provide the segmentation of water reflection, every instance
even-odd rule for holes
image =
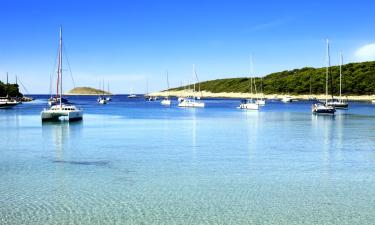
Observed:
[[[78,146],[79,145],[75,146],[74,143],[78,140],[77,145],[80,139],[80,135],[83,125],[83,121],[78,121],[73,123],[69,123],[63,121],[59,122],[44,122],[42,126],[42,130],[43,140],[47,140],[48,145],[46,149],[51,149],[51,145],[55,152],[54,159],[56,161],[63,161],[65,157],[64,156],[64,152]]]
[[[258,132],[260,120],[260,114],[258,110],[247,110],[243,111],[246,123],[247,139],[247,144],[249,157],[249,161],[250,161],[255,157],[257,146]]]

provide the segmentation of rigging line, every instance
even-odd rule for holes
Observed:
[[[63,48],[65,52],[65,56],[68,66],[70,74],[71,79],[72,79],[73,86],[75,89],[76,85],[73,77],[72,71],[70,65],[69,59],[68,58],[66,49],[65,44],[63,44]]]
[[[54,67],[53,65],[52,72],[50,74],[50,94],[51,98],[53,94],[52,90],[53,88],[52,81],[54,78],[54,77],[56,66],[58,59],[58,53],[59,49],[58,51],[59,48],[57,48],[56,53],[56,58],[54,62]]]
[[[18,80],[22,87],[26,93],[28,96],[29,94],[29,93],[26,87],[25,87],[19,77]]]

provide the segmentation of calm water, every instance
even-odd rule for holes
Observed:
[[[339,112],[336,116],[311,116],[309,102],[300,102],[289,104],[270,102],[258,112],[247,112],[236,109],[239,100],[206,100],[206,109],[180,109],[175,106],[164,107],[158,102],[146,102],[141,99],[130,100],[123,96],[115,96],[113,102],[107,105],[97,105],[95,97],[70,97],[85,110],[84,121],[76,123],[50,123],[42,125],[39,114],[42,108],[46,107],[46,96],[39,96],[38,100],[18,106],[10,110],[0,110],[0,224],[229,224],[374,224],[375,217],[375,105],[363,103],[352,103],[349,110]]]

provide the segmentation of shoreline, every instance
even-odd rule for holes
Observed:
[[[262,97],[268,99],[280,99],[286,96],[289,96],[296,99],[303,100],[309,100],[310,97],[314,97],[317,99],[325,99],[325,95],[323,94],[306,95],[278,94],[269,94],[265,95],[261,94],[240,93],[236,92],[223,92],[215,93],[204,91],[203,90],[200,94],[196,92],[196,96],[200,96],[204,98],[231,98],[235,99],[242,98],[257,98]],[[170,91],[168,92],[164,91],[158,92],[154,92],[147,95],[151,96],[155,96],[164,97],[168,96],[181,97],[192,96],[193,92],[191,91],[182,90],[180,91]],[[351,101],[371,101],[375,99],[375,95],[360,95],[358,96],[345,96],[343,97]],[[333,97],[338,98],[338,95]]]

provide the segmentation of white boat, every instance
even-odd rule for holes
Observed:
[[[284,96],[281,101],[285,103],[289,103],[293,101],[293,98],[291,96],[287,95],[288,96]]]
[[[336,108],[337,109],[347,109],[349,105],[347,99],[342,97],[342,72],[343,56],[341,51],[339,56],[340,58],[340,64],[339,68],[340,78],[339,95],[339,98],[333,98],[328,100],[327,103],[328,106],[332,106]]]
[[[254,110],[259,110],[259,105],[251,98],[249,99],[243,99],[241,102],[240,106],[238,107],[239,109]],[[251,55],[250,60],[250,64],[251,68],[250,75],[250,94],[252,97],[253,93],[253,80],[252,76],[253,72],[253,60]],[[254,82],[254,84],[256,90],[256,86]]]
[[[195,83],[194,81],[193,88],[193,92],[192,97],[189,97],[181,99],[180,98],[181,102],[180,101],[178,105],[180,107],[185,107],[200,108],[205,107],[205,103],[204,102],[197,99],[195,95],[196,91],[195,90]],[[193,65],[193,79],[197,79],[197,75],[195,69],[195,65]]]
[[[375,104],[375,100],[372,100],[371,103],[374,104]]]
[[[107,104],[108,101],[107,100],[105,97],[99,97],[98,99],[98,103],[101,104]]]
[[[49,109],[44,109],[41,113],[41,117],[42,121],[51,121],[60,120],[65,118],[69,121],[82,120],[83,116],[83,110],[78,108],[75,106],[71,104],[64,104],[62,101],[62,67],[62,29],[60,26],[59,50],[59,54],[57,76],[57,88],[58,86],[60,92],[59,95],[59,104],[51,106]]]
[[[265,99],[261,98],[259,99],[257,99],[255,103],[260,106],[265,106]]]
[[[67,119],[69,121],[71,121],[82,120],[83,116],[83,110],[76,107],[77,106],[66,104],[59,104],[51,107],[42,111],[41,114],[42,121],[55,121]]]
[[[327,56],[326,77],[326,98],[324,103],[321,102],[313,104],[312,107],[312,113],[315,114],[327,114],[334,115],[334,114],[336,110],[334,106],[326,104],[328,103],[328,80],[330,64],[329,44],[328,38],[327,40]]]
[[[171,100],[168,98],[166,98],[162,100],[161,103],[163,105],[167,106],[171,105]]]
[[[131,94],[127,97],[130,98],[137,98],[137,95],[133,94]]]
[[[200,101],[198,101],[194,98],[185,98],[177,105],[180,107],[186,107],[201,108],[205,107],[205,103]]]
[[[100,83],[99,88],[100,91],[101,89],[101,95],[99,95],[98,100],[97,98],[98,103],[103,105],[108,103],[107,97],[105,97],[104,84],[104,79],[102,85]]]
[[[186,97],[179,97],[178,100],[179,103],[183,101],[185,98]]]
[[[259,110],[259,105],[252,100],[254,99],[246,99],[242,100],[242,102],[239,107],[240,109],[255,110]]]
[[[112,98],[110,94],[109,85],[109,81],[107,84],[107,90],[108,96],[106,97],[106,101],[112,101]]]
[[[16,100],[17,99],[12,99],[8,97],[0,97],[0,109],[7,109],[12,108],[17,105],[21,103]]]
[[[167,95],[161,102],[162,105],[169,106],[171,105],[171,101],[169,97],[169,82],[168,71],[166,72],[167,80]]]

